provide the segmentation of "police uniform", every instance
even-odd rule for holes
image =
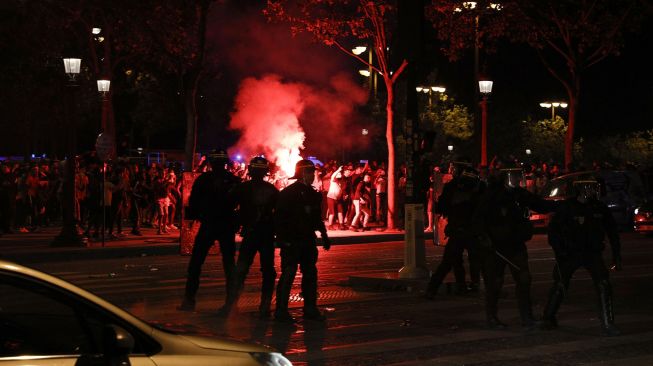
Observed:
[[[442,260],[432,275],[430,279],[426,293],[426,297],[430,299],[434,297],[447,274],[453,269],[456,283],[456,292],[461,294],[466,292],[465,273],[463,262],[463,253],[466,248],[471,255],[470,268],[472,284],[479,284],[480,274],[475,253],[476,236],[471,232],[472,217],[484,187],[475,173],[469,170],[447,183],[444,187],[435,208],[435,212],[447,218],[448,222],[445,232],[449,239],[445,247]]]
[[[478,226],[477,230],[482,236],[479,247],[486,292],[486,315],[489,328],[502,328],[506,326],[498,318],[498,301],[504,281],[505,269],[508,265],[516,285],[516,290],[522,326],[530,329],[536,325],[532,312],[531,293],[531,275],[529,270],[527,249],[525,243],[533,236],[533,227],[528,217],[529,208],[542,213],[549,212],[555,209],[556,204],[551,201],[546,201],[522,188],[515,182],[509,183],[502,179],[490,178],[487,189],[476,213],[474,221]],[[503,172],[507,176],[512,174]]]
[[[555,252],[556,262],[553,272],[554,283],[550,291],[548,301],[543,314],[543,328],[548,329],[557,327],[556,313],[569,287],[571,277],[578,268],[584,267],[589,271],[599,296],[599,316],[604,334],[609,336],[618,335],[619,331],[614,324],[611,284],[609,280],[609,273],[602,256],[604,248],[604,239],[606,235],[611,245],[613,262],[618,270],[621,265],[620,242],[616,223],[608,207],[597,199],[591,199],[586,202],[580,202],[576,197],[564,201],[556,211],[550,222],[548,235],[549,243]]]
[[[290,294],[298,266],[300,267],[302,274],[301,288],[304,301],[303,316],[308,319],[323,320],[324,318],[317,308],[317,284],[318,276],[316,264],[318,259],[318,251],[316,245],[316,231],[320,231],[324,244],[325,251],[329,249],[330,244],[325,225],[321,217],[321,194],[313,189],[309,181],[302,181],[304,170],[314,170],[312,163],[306,159],[297,163],[295,177],[299,179],[280,192],[275,211],[275,229],[280,250],[282,272],[277,285],[275,319],[282,322],[290,322],[294,321],[288,310],[288,305]]]
[[[264,158],[253,158],[249,166],[249,173],[253,178],[236,186],[230,194],[238,208],[238,223],[241,228],[241,233],[243,240],[240,246],[238,260],[236,265],[237,291],[242,288],[255,256],[259,253],[260,268],[262,275],[261,300],[259,310],[261,317],[268,317],[276,276],[274,264],[274,227],[273,214],[279,193],[274,185],[262,179],[268,173],[267,162]],[[237,302],[238,295],[236,295],[230,298]]]
[[[228,161],[226,153],[222,151],[209,156],[213,170],[204,173],[197,178],[193,184],[189,200],[189,208],[187,218],[200,221],[200,227],[197,233],[187,271],[187,277],[184,298],[179,310],[194,310],[195,304],[195,296],[198,290],[201,271],[202,266],[212,245],[218,239],[226,282],[227,303],[232,302],[231,297],[235,292],[235,243],[236,221],[233,202],[228,194],[240,180],[223,167]]]

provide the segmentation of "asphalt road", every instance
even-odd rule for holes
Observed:
[[[511,326],[506,331],[485,330],[482,294],[460,297],[443,293],[434,302],[421,298],[426,279],[406,288],[351,287],[348,280],[350,276],[393,277],[403,263],[403,242],[395,242],[334,246],[328,253],[321,250],[318,266],[320,293],[319,304],[327,313],[326,323],[303,321],[292,327],[254,317],[260,286],[258,263],[254,263],[241,300],[241,312],[226,320],[216,317],[215,312],[224,298],[224,283],[219,257],[213,256],[206,261],[199,295],[197,313],[176,312],[184,286],[187,257],[176,255],[144,256],[76,261],[41,262],[31,265],[54,274],[100,295],[144,319],[184,332],[224,336],[267,344],[284,352],[295,364],[324,365],[647,365],[653,365],[653,238],[627,232],[622,235],[624,271],[611,273],[614,290],[616,321],[624,333],[621,337],[601,338],[594,289],[588,272],[579,269],[572,282],[570,292],[559,313],[560,329],[553,331],[524,332],[520,327],[512,279],[506,274],[505,297],[500,303],[500,318]],[[544,235],[536,235],[529,244],[530,265],[533,276],[534,314],[541,313],[551,281],[553,258]],[[432,246],[427,240],[426,251],[430,270],[435,267],[442,253],[442,248]],[[298,274],[293,292],[292,307],[301,307]],[[302,311],[293,308],[293,313],[299,317]]]

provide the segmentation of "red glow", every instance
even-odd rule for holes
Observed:
[[[287,175],[293,175],[295,163],[301,159],[300,152],[304,147],[305,134],[299,122],[299,117],[304,109],[303,95],[306,91],[306,87],[298,83],[283,83],[278,76],[268,75],[261,79],[247,78],[241,84],[230,126],[242,132],[241,137],[236,146],[237,150],[244,152],[244,156],[252,156],[258,154],[263,154],[271,161],[282,168]]]

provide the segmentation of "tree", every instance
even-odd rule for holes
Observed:
[[[439,155],[447,153],[446,147],[452,144],[456,146],[458,150],[463,151],[462,145],[467,143],[473,135],[474,131],[474,125],[472,116],[467,107],[455,103],[455,100],[445,94],[438,95],[438,100],[430,104],[426,108],[420,115],[420,126],[423,130],[436,132],[436,139],[433,145],[440,147]]]
[[[188,169],[192,169],[197,146],[198,120],[198,93],[200,82],[205,75],[207,70],[206,54],[207,44],[206,40],[207,28],[207,20],[213,4],[217,0],[174,0],[162,2],[154,0],[146,1],[150,13],[141,32],[145,37],[145,44],[147,49],[142,55],[145,61],[164,71],[175,75],[178,80],[179,94],[185,113],[186,125],[185,148],[185,165]]]
[[[532,121],[528,120],[523,122],[524,126],[522,131],[523,135],[522,140],[525,144],[524,149],[528,148],[534,152],[541,160],[545,160],[553,159],[553,161],[559,161],[564,155],[562,148],[567,129],[563,118],[555,115],[555,119],[548,119],[537,121]]]
[[[569,99],[568,126],[564,142],[564,153],[565,165],[568,170],[573,161],[574,133],[578,115],[578,105],[580,100],[582,75],[588,69],[610,56],[619,54],[626,33],[634,30],[641,19],[642,12],[638,10],[643,3],[638,0],[512,0],[502,2],[499,6],[500,11],[494,11],[490,17],[487,9],[493,9],[493,2],[481,1],[472,8],[465,9],[461,3],[448,0],[444,0],[431,7],[430,13],[438,30],[439,38],[449,41],[448,53],[453,57],[457,56],[460,51],[474,44],[492,51],[497,41],[503,38],[526,43],[536,50],[539,57],[548,72],[563,85]]]
[[[124,72],[131,73],[134,65],[143,60],[142,55],[147,54],[151,46],[151,39],[145,31],[146,19],[143,15],[149,13],[150,8],[146,2],[133,3],[127,0],[117,0],[110,3],[96,0],[80,0],[71,2],[48,1],[41,3],[35,7],[46,8],[48,16],[58,19],[61,29],[70,32],[67,39],[60,39],[62,44],[69,44],[62,57],[78,56],[82,58],[84,70],[89,73],[89,79],[94,81],[100,79],[112,80],[111,90],[102,101],[102,116],[101,131],[116,136],[115,116],[112,96],[116,91],[116,76]]]
[[[618,55],[623,45],[624,34],[629,31],[633,31],[640,20],[639,1],[635,0],[549,0],[545,1],[517,1],[514,6],[517,16],[512,20],[519,22],[518,27],[526,31],[514,33],[514,39],[524,41],[537,50],[539,57],[550,74],[562,84],[569,98],[568,125],[565,137],[565,167],[569,169],[573,161],[574,134],[581,91],[582,75],[586,70],[612,55]]]
[[[294,33],[305,32],[312,34],[316,40],[326,45],[335,47],[346,54],[356,59],[381,76],[385,85],[386,97],[386,140],[388,151],[388,209],[387,226],[390,230],[395,228],[396,200],[395,195],[396,180],[395,167],[394,117],[394,88],[397,80],[408,65],[408,61],[404,59],[394,68],[388,49],[392,41],[393,27],[396,17],[396,4],[391,1],[373,0],[363,0],[348,2],[309,0],[269,0],[265,13],[270,19],[281,20],[289,23]],[[371,63],[366,59],[353,53],[349,46],[354,39],[372,45],[376,61]]]
[[[466,107],[455,103],[455,100],[444,95],[439,98],[439,101],[428,106],[424,112],[420,115],[420,123],[428,129],[431,130],[441,131],[445,137],[453,138],[459,140],[467,140],[471,138],[473,133],[473,123],[471,115]]]

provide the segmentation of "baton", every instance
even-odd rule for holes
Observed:
[[[500,251],[495,250],[495,253],[508,264],[514,268],[520,271],[521,271],[521,268],[512,262],[499,252]]]

